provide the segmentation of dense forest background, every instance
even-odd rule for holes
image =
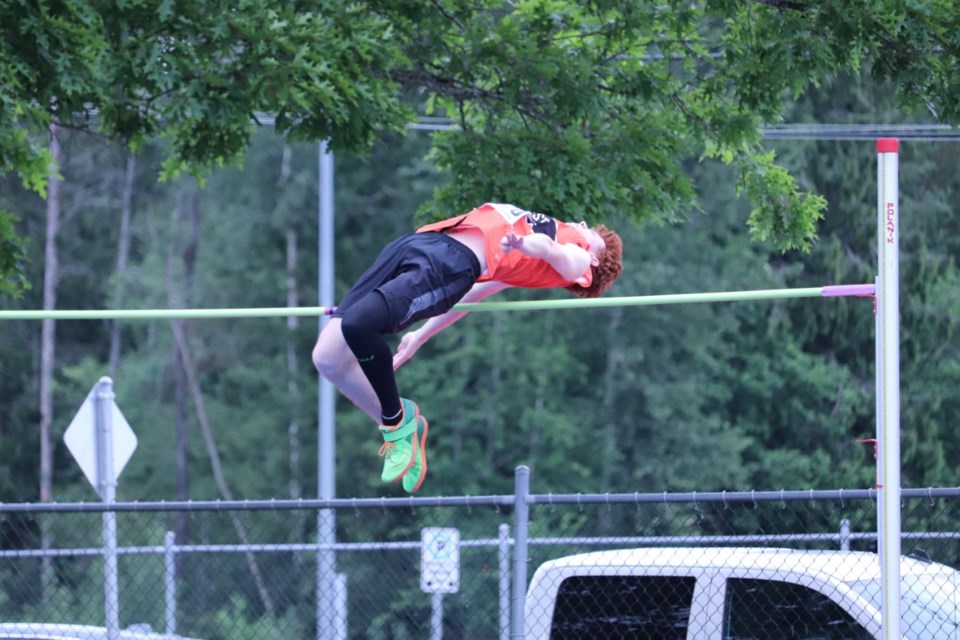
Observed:
[[[439,335],[399,372],[400,389],[418,400],[431,421],[430,471],[422,495],[510,492],[516,465],[531,465],[539,492],[573,492],[870,487],[874,480],[872,450],[855,440],[874,436],[874,320],[869,299],[850,298],[657,307],[477,313]],[[173,321],[4,321],[0,347],[0,501],[85,500],[94,496],[60,439],[88,390],[103,374],[113,376],[118,404],[139,438],[139,447],[120,479],[118,499],[131,500],[296,497],[316,496],[317,377],[309,358],[318,325],[312,318]],[[255,137],[243,165],[215,171],[202,185],[189,176],[160,182],[159,141],[135,154],[90,135],[60,130],[59,226],[54,257],[45,253],[49,205],[10,176],[0,182],[0,206],[20,214],[32,288],[19,299],[2,299],[0,308],[40,309],[51,293],[59,309],[304,306],[317,303],[317,146],[286,143],[264,127]],[[743,222],[748,205],[736,196],[735,176],[724,164],[691,158],[684,169],[697,186],[700,208],[667,225],[605,220],[624,237],[626,270],[610,296],[871,283],[875,275],[876,156],[872,141],[794,141],[769,143],[803,186],[826,196],[829,206],[810,252],[783,252],[750,240]],[[953,143],[908,141],[901,146],[902,249],[901,255],[903,486],[955,485],[960,439],[952,428],[960,414],[955,336],[960,309],[955,211],[960,175]],[[366,156],[336,155],[336,284],[338,298],[388,240],[416,225],[418,206],[448,178],[425,159],[430,133],[384,136]],[[787,122],[898,123],[905,119],[869,79],[843,78],[793,103]],[[398,490],[378,483],[377,432],[361,412],[339,397],[336,422],[338,496],[381,496]],[[39,431],[44,353],[51,359],[51,427],[54,445],[51,496],[40,496]],[[502,295],[523,300],[551,293],[512,290]],[[560,217],[579,219],[576,201]],[[45,284],[55,257],[56,280]],[[536,211],[538,202],[515,202]]]
[[[515,466],[530,465],[536,493],[571,493],[868,488],[876,481],[872,448],[856,441],[874,436],[874,319],[870,299],[846,298],[472,314],[435,338],[398,372],[401,390],[417,399],[431,423],[430,472],[420,496],[511,493]],[[171,321],[4,321],[0,341],[0,501],[15,502],[94,500],[95,495],[62,442],[62,435],[92,385],[104,374],[113,377],[117,403],[140,440],[119,481],[118,500],[188,500],[316,497],[317,488],[317,376],[309,359],[318,321],[279,318]],[[27,244],[29,289],[19,298],[0,298],[2,309],[122,309],[310,306],[318,304],[318,146],[288,143],[265,126],[255,136],[243,164],[214,171],[202,184],[189,176],[160,181],[162,142],[153,140],[137,153],[85,133],[59,129],[53,147],[61,168],[44,201],[12,175],[0,179],[0,208],[16,212]],[[872,282],[876,274],[876,157],[874,141],[784,140],[767,144],[804,188],[823,195],[829,203],[811,250],[785,252],[752,239],[744,223],[751,205],[737,195],[735,169],[716,161],[690,157],[681,169],[697,187],[699,207],[661,223],[606,219],[624,238],[626,271],[608,296],[804,287]],[[955,209],[960,181],[955,143],[906,141],[901,146],[902,469],[904,487],[955,486],[960,440],[952,428],[960,414],[955,336],[960,309]],[[428,160],[429,132],[384,136],[367,155],[336,155],[336,290],[339,298],[386,242],[423,220],[422,204],[451,180]],[[210,555],[181,562],[181,629],[205,638],[311,637],[315,598],[311,561],[288,556],[261,562],[266,587],[252,580],[243,559]],[[424,627],[429,606],[415,586],[415,558],[402,567],[375,556],[343,559],[350,582],[353,637],[415,637]],[[102,624],[98,566],[91,561],[66,559],[3,573],[6,618]],[[787,123],[908,123],[885,89],[862,77],[844,77],[790,104]],[[338,497],[402,496],[400,488],[379,483],[378,434],[365,414],[338,398],[335,418]],[[120,532],[123,544],[155,544],[171,528],[180,543],[237,541],[227,518],[164,514],[167,518],[132,515]],[[462,593],[447,604],[448,625],[486,630],[497,617],[488,557],[469,558]],[[338,540],[414,540],[422,526],[437,525],[435,512],[377,512],[338,519]],[[123,565],[124,623],[164,620],[157,588],[163,572],[161,560]],[[315,525],[306,514],[265,514],[244,519],[259,541],[313,539]],[[624,522],[582,511],[540,515],[540,532],[610,533]],[[97,522],[59,518],[45,523],[46,544],[81,546],[99,545]],[[817,516],[778,509],[777,519],[757,524],[758,511],[735,513],[743,530],[816,531]],[[490,513],[449,516],[466,536],[491,536]],[[9,518],[5,545],[36,546],[32,521]],[[632,532],[669,533],[682,524],[647,518],[631,507]],[[43,469],[40,436],[43,423],[51,430],[51,466]],[[381,603],[380,582],[385,576],[403,585],[388,604]],[[528,299],[565,292],[507,291],[503,298]],[[559,215],[580,219],[576,201]]]
[[[951,3],[732,1],[719,3],[545,0],[460,2],[180,3],[151,0],[111,3],[0,2],[0,309],[123,309],[312,306],[318,303],[318,140],[336,150],[336,289],[340,297],[386,242],[432,216],[447,216],[491,199],[616,227],[626,241],[626,270],[610,296],[871,283],[876,273],[876,160],[874,140],[772,140],[762,127],[795,124],[960,124],[960,16]],[[867,488],[876,482],[872,448],[856,441],[874,436],[874,320],[869,298],[476,314],[438,336],[398,373],[402,391],[418,400],[431,422],[430,473],[421,496],[510,493],[517,465],[530,465],[535,493],[564,493]],[[0,500],[9,505],[0,521],[0,619],[104,624],[102,516],[71,504],[95,496],[61,440],[92,384],[107,374],[140,445],[118,483],[120,501],[305,498],[317,495],[317,377],[309,358],[318,327],[314,319],[3,321],[0,336]],[[316,637],[318,600],[335,591],[318,584],[318,522],[311,510],[221,511],[142,508],[118,514],[119,564],[121,622],[167,626],[165,581],[175,582],[179,633],[210,640]],[[904,487],[956,486],[958,369],[954,340],[960,303],[956,262],[958,167],[953,143],[907,139],[901,153],[902,466]],[[350,638],[422,638],[432,611],[417,582],[416,540],[425,526],[456,526],[465,540],[492,539],[512,519],[509,510],[419,508],[401,499],[390,508],[346,509],[336,513],[336,541],[378,544],[336,554],[348,591]],[[582,549],[570,541],[584,536],[818,533],[873,530],[874,504],[746,505],[703,509],[694,503],[536,509],[530,537],[567,541],[535,548],[529,564]],[[464,546],[462,589],[443,603],[449,637],[493,637],[500,595],[498,538],[489,547]],[[400,496],[379,482],[378,433],[360,411],[341,399],[336,410],[337,496]],[[907,531],[955,531],[956,517],[931,495],[921,509],[905,507]],[[456,127],[432,133],[407,128],[427,115],[448,117]],[[934,558],[960,567],[960,550],[951,543],[931,550]],[[252,543],[258,552],[217,554],[205,545]],[[155,545],[173,540],[178,547],[170,569]],[[503,298],[526,299],[565,292],[508,291]],[[295,542],[299,552],[259,548],[257,544]]]

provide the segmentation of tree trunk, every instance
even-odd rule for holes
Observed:
[[[42,321],[40,371],[40,485],[39,489],[41,502],[51,501],[52,493],[52,472],[53,450],[51,438],[51,429],[53,418],[52,385],[55,351],[55,337],[56,323],[54,319],[47,318]],[[56,285],[59,277],[56,244],[59,227],[61,180],[58,175],[61,158],[58,127],[54,124],[50,130],[50,150],[52,161],[48,178],[48,189],[46,207],[47,217],[45,247],[43,309],[48,311],[56,308]]]
[[[224,476],[221,462],[211,426],[208,419],[197,373],[190,353],[187,327],[188,323],[182,319],[173,319],[170,323],[174,339],[177,360],[182,367],[182,375],[193,401],[195,413],[204,441],[216,484],[222,498],[229,501],[234,499]],[[199,211],[196,192],[192,189],[182,193],[175,208],[170,257],[175,255],[180,235],[179,230],[182,213],[186,210],[189,227],[189,235],[183,244],[182,259],[183,269],[181,286],[177,287],[177,280],[171,267],[174,260],[168,257],[167,273],[168,303],[171,308],[186,307],[191,298],[191,292],[199,239]],[[250,552],[245,552],[246,559],[266,615],[273,616],[275,608],[255,556]],[[250,545],[250,540],[246,528],[236,513],[230,512],[230,519],[238,537],[244,545]],[[178,454],[178,464],[182,454],[185,474],[186,468],[186,437]]]
[[[493,469],[498,451],[502,444],[501,434],[502,430],[498,428],[500,421],[498,410],[502,386],[502,358],[496,356],[491,364],[490,377],[490,400],[486,414],[486,434],[485,469]],[[502,335],[503,327],[502,314],[494,313],[491,321],[493,325],[491,352],[498,353],[503,344]],[[507,429],[516,429],[516,425],[510,424]],[[462,440],[458,438],[458,444]],[[461,420],[458,424],[465,422]]]
[[[619,430],[620,414],[616,410],[615,404],[617,387],[616,383],[622,361],[621,346],[616,338],[623,316],[623,307],[610,308],[610,320],[607,330],[608,337],[607,342],[606,366],[604,376],[602,405],[606,416],[603,440],[605,454],[602,458],[601,482],[600,486],[602,490],[609,491],[613,482],[613,477],[617,467],[617,453],[618,449],[617,438]]]
[[[177,501],[189,501],[188,437],[187,400],[187,382],[184,373],[184,367],[179,350],[175,344],[171,356],[174,402],[175,454],[176,496]],[[187,512],[179,511],[176,516],[174,527],[174,533],[177,544],[187,544],[189,540],[189,516]],[[182,574],[187,557],[183,554],[176,554],[175,558],[177,576]]]
[[[216,483],[222,498],[228,501],[235,500],[223,474],[221,461],[213,434],[205,409],[205,405],[189,349],[184,329],[185,320],[173,319],[170,324],[184,367],[184,371],[194,402],[194,406]],[[265,581],[254,554],[248,550],[245,554],[249,570],[252,575],[266,615],[272,618],[275,609]],[[250,546],[250,538],[242,521],[235,512],[229,512],[230,519],[236,533],[242,544]]]
[[[288,338],[287,337],[286,355],[288,378],[288,391],[291,410],[288,427],[289,463],[290,479],[289,490],[291,499],[300,499],[302,492],[299,477],[300,472],[299,441],[299,423],[300,392],[298,383],[299,361],[296,337],[299,321],[298,316],[289,316],[287,320]],[[295,227],[289,226],[286,233],[287,259],[287,306],[293,308],[299,305],[298,287],[296,272],[298,233]]]
[[[39,493],[41,502],[49,502],[52,498],[53,466],[53,446],[52,435],[53,413],[53,379],[55,356],[55,342],[56,320],[46,317],[42,322],[41,332],[40,381],[40,464]],[[56,242],[59,229],[61,182],[59,175],[61,159],[58,125],[52,125],[50,129],[50,144],[51,164],[48,175],[48,188],[46,206],[47,219],[46,224],[44,271],[43,309],[48,311],[56,308],[56,288],[59,276]],[[42,602],[49,596],[52,579],[52,562],[50,557],[44,553],[41,565],[41,576]],[[41,547],[45,551],[52,547],[52,540],[46,526],[41,523]]]
[[[620,415],[615,406],[617,388],[616,383],[622,361],[622,346],[616,338],[623,316],[623,307],[615,307],[610,310],[611,315],[608,330],[606,366],[604,378],[602,406],[606,417],[602,440],[604,448],[600,481],[600,488],[605,491],[611,490],[618,462],[618,435],[622,430],[620,426]],[[603,532],[613,530],[613,525],[611,509],[601,510],[599,531]]]
[[[533,405],[535,418],[532,422],[533,426],[530,432],[529,449],[529,464],[531,468],[537,468],[537,462],[542,432],[542,415],[545,405],[545,396],[549,387],[549,367],[541,366],[537,376],[536,394]],[[554,333],[554,320],[555,314],[546,314],[545,323],[542,335],[551,337]]]
[[[289,455],[289,494],[292,499],[299,499],[302,495],[302,488],[300,482],[300,443],[299,438],[300,416],[300,391],[298,383],[298,376],[300,367],[299,356],[299,347],[296,340],[299,323],[299,316],[288,316],[287,321],[286,361],[287,365],[289,405],[291,409],[287,431]],[[299,306],[299,288],[296,268],[297,264],[299,232],[297,225],[291,222],[292,218],[287,216],[288,222],[286,228],[286,253],[287,287],[286,306],[294,308]],[[292,151],[290,145],[284,145],[282,155],[281,172],[278,187],[282,191],[290,181]],[[299,533],[290,532],[295,536]]]
[[[126,269],[129,256],[130,238],[130,226],[132,215],[133,190],[136,167],[136,156],[131,153],[127,156],[121,194],[121,214],[117,258],[116,275],[118,284],[114,299],[115,308],[122,308],[124,297],[123,277]],[[109,376],[115,380],[120,360],[120,320],[112,320],[109,359]]]
[[[188,445],[189,437],[187,380],[181,351],[176,343],[172,346],[171,358],[174,404],[176,494],[177,500],[184,501],[189,499]],[[181,243],[181,230],[185,204],[188,197],[185,187],[181,187],[177,193],[172,214],[170,242],[167,255],[166,276],[168,295],[168,307],[173,308],[185,308],[189,293],[178,294],[175,275],[174,258]],[[189,518],[187,513],[178,512],[174,526],[175,540],[180,546],[189,542]],[[178,554],[176,567],[178,575],[182,574],[185,558]],[[183,289],[189,290],[189,278],[185,275]]]

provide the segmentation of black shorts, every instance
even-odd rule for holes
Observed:
[[[480,275],[480,265],[475,254],[463,244],[440,232],[409,233],[389,243],[353,286],[338,306],[333,316],[340,317],[355,303],[373,291],[379,292],[386,301],[390,318],[388,333],[399,332],[420,320],[445,313],[469,291]]]

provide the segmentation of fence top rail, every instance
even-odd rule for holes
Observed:
[[[665,503],[720,503],[724,504],[739,503],[816,501],[877,500],[879,492],[876,488],[865,489],[807,490],[690,492],[575,494],[532,494],[527,499],[528,504],[551,505],[623,504],[628,503],[646,504]],[[900,494],[902,499],[928,499],[960,497],[960,487],[921,488],[902,488]]]
[[[612,297],[461,303],[454,306],[455,310],[472,312],[491,311],[549,310],[579,308],[591,308],[744,301],[768,300],[813,297],[872,296],[876,290],[874,284],[855,284],[851,285],[831,285],[819,287],[717,292]],[[58,320],[185,319],[280,317],[332,315],[336,307],[271,307],[257,308],[109,310],[105,309],[45,310],[0,310],[0,320],[27,320],[50,319]]]
[[[48,513],[55,512],[84,512],[91,513],[114,512],[160,512],[164,511],[219,512],[244,511],[287,511],[341,509],[384,509],[446,507],[478,507],[491,506],[496,508],[512,506],[515,499],[513,495],[488,495],[484,496],[454,496],[386,498],[284,499],[189,501],[154,501],[118,502],[110,504],[95,502],[0,503],[0,514],[16,512]]]
[[[380,509],[454,507],[512,507],[518,498],[510,493],[503,495],[376,498],[296,499],[185,501],[118,502],[110,505],[97,502],[0,503],[0,513],[87,512],[91,513],[116,512],[197,511],[223,512],[236,511],[287,511],[333,509]],[[559,494],[532,494],[525,497],[529,505],[667,504],[744,503],[818,501],[837,501],[878,500],[878,489],[812,490],[694,492]],[[960,487],[931,487],[923,489],[901,489],[901,499],[919,499],[960,498]]]
[[[669,503],[746,503],[831,500],[876,500],[877,489],[849,490],[840,490],[740,491],[706,492],[618,493],[592,494],[545,494],[531,495],[527,501],[532,504],[551,505],[623,504],[627,503],[646,504]],[[922,496],[928,496],[925,489]]]

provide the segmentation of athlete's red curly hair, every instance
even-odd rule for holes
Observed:
[[[591,267],[593,276],[591,286],[585,287],[576,284],[563,287],[568,291],[581,298],[596,298],[609,289],[622,272],[623,268],[622,259],[622,241],[618,234],[601,224],[592,229],[598,233],[605,242],[606,248],[599,256],[599,265]]]

